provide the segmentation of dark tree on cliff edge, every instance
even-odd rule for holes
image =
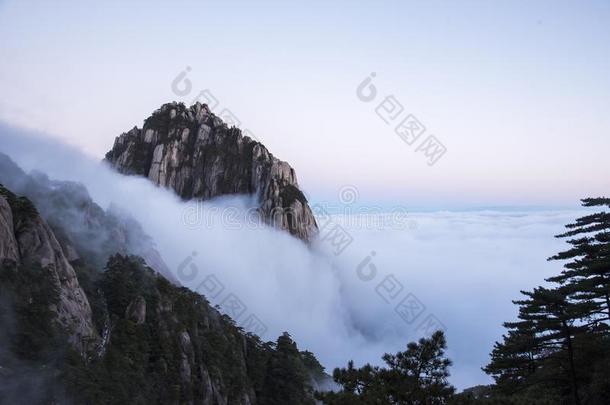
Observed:
[[[296,344],[288,333],[284,332],[278,339],[276,344],[275,351],[271,356],[267,365],[267,371],[263,389],[263,394],[262,403],[269,405],[282,405],[286,404],[303,405],[314,405],[312,390],[310,386],[310,379],[304,366]]]
[[[382,357],[388,368],[375,367],[368,364],[360,368],[354,368],[353,362],[349,362],[347,368],[335,369],[333,376],[336,382],[342,386],[342,391],[335,393],[324,393],[317,396],[326,404],[334,405],[381,404],[402,404],[406,405],[425,404],[445,404],[454,392],[454,388],[448,383],[450,360],[445,357],[446,341],[443,332],[437,331],[429,338],[423,338],[416,342],[412,342],[407,345],[407,350],[396,354],[386,354]]]
[[[569,392],[575,404],[580,404],[580,397],[578,393],[579,377],[575,359],[575,339],[590,330],[591,324],[581,321],[591,309],[593,304],[586,302],[573,303],[569,302],[564,289],[547,289],[539,286],[532,292],[521,292],[528,298],[513,302],[519,306],[519,321],[504,323],[509,330],[509,336],[505,338],[503,343],[497,344],[492,353],[492,360],[486,371],[495,376],[497,381],[504,387],[517,391],[532,383],[546,380],[559,382],[561,386],[570,387]]]
[[[561,274],[546,280],[564,286],[573,300],[580,302],[591,302],[595,304],[591,309],[590,316],[599,321],[608,321],[610,317],[610,213],[600,212],[577,219],[575,223],[566,225],[568,231],[556,237],[563,238],[572,238],[566,241],[573,247],[554,256],[548,260],[569,260]],[[610,207],[610,198],[591,198],[582,200],[585,207],[603,206]]]
[[[522,292],[527,298],[513,302],[519,306],[519,321],[505,323],[509,333],[503,336],[503,341],[496,344],[491,355],[491,363],[483,369],[493,376],[496,382],[492,397],[525,400],[527,404],[555,398],[556,403],[582,404],[604,404],[610,396],[610,335],[608,325],[610,318],[610,213],[600,212],[579,218],[574,223],[566,225],[568,231],[556,237],[567,238],[571,248],[552,257],[548,260],[568,260],[560,274],[546,280],[557,286],[553,288],[538,287],[531,292]],[[610,207],[610,198],[590,198],[582,200],[584,207]]]

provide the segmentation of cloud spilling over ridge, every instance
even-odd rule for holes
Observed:
[[[218,198],[201,204],[185,203],[169,191],[156,187],[144,178],[120,175],[73,149],[40,135],[0,125],[0,151],[10,155],[25,171],[40,170],[54,179],[79,181],[85,185],[94,201],[104,208],[116,206],[138,221],[155,242],[167,264],[186,285],[207,296],[212,303],[220,305],[241,322],[256,319],[265,340],[272,340],[284,330],[292,334],[301,348],[313,351],[327,368],[346,365],[347,360],[377,363],[384,352],[395,352],[423,333],[426,318],[446,327],[450,355],[454,361],[452,382],[461,388],[488,381],[479,368],[486,363],[493,343],[502,334],[501,323],[517,315],[510,300],[518,297],[518,290],[531,288],[559,270],[559,263],[548,263],[544,259],[563,248],[563,243],[553,238],[565,224],[578,216],[580,212],[488,212],[410,214],[410,218],[416,226],[405,228],[382,227],[374,229],[358,226],[342,215],[332,215],[329,220],[347,230],[353,241],[340,255],[335,255],[328,240],[318,240],[311,248],[284,232],[264,226],[250,226],[248,213],[257,205],[250,195]],[[410,314],[400,310],[400,302],[417,307]]]

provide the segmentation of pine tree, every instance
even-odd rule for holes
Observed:
[[[314,405],[313,394],[310,385],[308,376],[296,344],[288,333],[285,332],[278,338],[275,349],[268,362],[263,391],[263,403],[271,405],[282,405],[286,404],[303,405]]]
[[[521,292],[527,297],[514,303],[519,305],[519,321],[504,323],[509,330],[500,343],[496,343],[491,354],[491,363],[483,369],[494,377],[496,384],[492,390],[493,398],[523,401],[530,404],[549,397],[559,403],[606,403],[599,398],[607,398],[610,388],[607,377],[610,361],[610,336],[608,322],[610,318],[610,213],[600,212],[579,218],[574,223],[566,225],[567,231],[556,237],[567,238],[571,248],[552,257],[548,260],[568,260],[561,274],[546,280],[557,285],[554,289],[539,287],[530,292]],[[610,207],[610,198],[589,198],[581,201],[585,207]]]
[[[437,331],[429,339],[423,338],[417,343],[413,342],[409,343],[405,352],[400,352],[395,355],[385,354],[383,358],[390,368],[382,371],[382,379],[387,383],[389,395],[393,403],[439,403],[450,396],[454,390],[448,383],[450,360],[445,357],[446,341],[445,336],[441,331]]]
[[[337,393],[325,393],[318,396],[325,404],[337,405],[350,404],[384,404],[393,405],[444,404],[454,394],[454,389],[448,382],[450,360],[445,357],[446,341],[443,332],[437,331],[429,338],[423,338],[416,342],[412,342],[407,345],[407,350],[396,354],[386,354],[382,357],[388,368],[375,367],[368,364],[360,368],[354,368],[353,362],[349,362],[347,368],[336,369],[333,376],[336,382],[342,386],[343,390]]]
[[[571,302],[568,297],[568,291],[563,288],[550,289],[539,287],[532,292],[521,291],[527,298],[513,302],[519,306],[519,321],[504,323],[509,330],[509,335],[505,337],[503,343],[497,344],[492,354],[492,361],[484,370],[493,375],[500,390],[509,391],[520,390],[533,385],[556,385],[559,381],[559,386],[570,386],[569,393],[576,405],[580,404],[579,387],[579,373],[577,367],[574,339],[583,334],[587,333],[595,322],[588,323],[584,320],[595,304],[588,301]]]
[[[548,260],[570,260],[560,275],[548,279],[547,281],[558,283],[565,286],[574,300],[585,302],[593,302],[597,305],[592,307],[590,315],[600,321],[610,321],[610,213],[600,212],[579,218],[575,223],[566,225],[569,231],[556,236],[560,238],[577,237],[567,241],[573,248],[553,256]],[[583,206],[587,207],[610,206],[610,198],[590,198],[582,200]]]
[[[497,388],[502,394],[509,395],[523,390],[532,384],[538,375],[537,372],[541,365],[544,351],[542,346],[537,344],[536,335],[531,322],[524,323],[510,330],[504,335],[502,343],[496,342],[493,350],[491,354],[491,362],[483,370],[487,373],[495,377]],[[504,327],[508,326],[505,322]]]

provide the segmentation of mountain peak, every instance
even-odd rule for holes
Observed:
[[[146,177],[159,186],[173,189],[182,199],[208,199],[229,194],[257,194],[259,205],[259,211],[263,220],[308,242],[317,231],[317,224],[305,197],[299,187],[295,171],[289,164],[274,157],[263,144],[243,135],[239,128],[229,126],[219,117],[212,113],[206,104],[196,103],[189,107],[182,103],[172,102],[164,104],[145,119],[142,128],[135,127],[117,137],[112,148],[105,156],[105,160],[121,173]]]

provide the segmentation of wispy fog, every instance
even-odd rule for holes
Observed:
[[[53,179],[80,181],[86,186],[94,201],[106,209],[113,203],[136,219],[153,239],[167,264],[185,284],[207,296],[209,300],[237,318],[237,323],[259,330],[265,340],[273,340],[283,331],[289,331],[302,349],[312,350],[328,369],[345,365],[350,358],[358,363],[378,362],[382,354],[403,349],[407,342],[426,332],[422,322],[429,320],[446,329],[450,356],[454,362],[451,381],[460,388],[490,381],[479,369],[486,363],[494,341],[502,335],[501,322],[514,318],[516,311],[510,300],[518,297],[520,289],[530,289],[560,269],[560,263],[546,262],[546,258],[564,247],[563,242],[552,238],[581,213],[576,211],[495,212],[491,211],[416,213],[408,214],[408,227],[379,226],[372,229],[341,214],[325,219],[345,230],[353,241],[339,255],[325,234],[310,247],[284,232],[254,224],[248,213],[256,204],[252,196],[220,198],[201,204],[183,203],[169,191],[155,187],[146,179],[119,175],[95,161],[66,146],[18,129],[0,126],[0,152],[6,153],[25,170],[41,170]],[[401,317],[396,309],[402,301],[417,309]]]

